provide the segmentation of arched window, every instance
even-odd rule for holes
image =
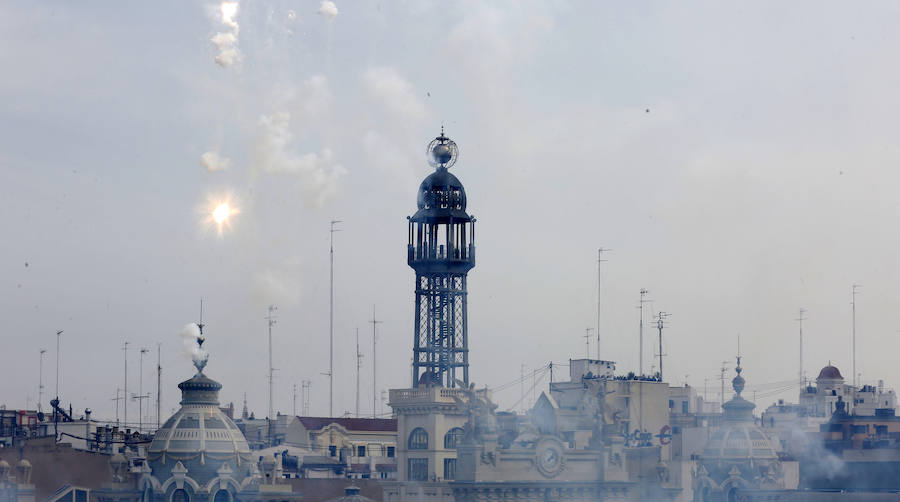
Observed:
[[[231,494],[227,490],[219,489],[215,494],[213,502],[231,502]]]
[[[184,489],[176,489],[172,495],[171,502],[190,502],[190,497]]]
[[[153,495],[152,490],[150,486],[146,486],[144,490],[142,497],[142,502],[152,502],[153,500]]]
[[[421,450],[428,449],[428,434],[424,428],[418,427],[413,430],[409,436],[408,445],[408,450]]]
[[[451,429],[445,434],[444,439],[444,449],[455,449],[457,445],[462,438],[465,431],[461,428],[457,427]]]

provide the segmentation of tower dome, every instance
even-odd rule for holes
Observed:
[[[746,381],[741,375],[740,356],[738,356],[735,370],[737,374],[732,382],[735,395],[731,400],[723,404],[724,423],[708,441],[703,452],[703,462],[708,470],[742,465],[750,460],[752,465],[761,461],[772,462],[777,460],[776,448],[771,440],[753,420],[752,411],[756,406],[741,396]]]
[[[466,212],[466,195],[463,185],[456,176],[449,172],[449,168],[454,165],[458,157],[458,147],[450,138],[445,135],[442,128],[441,134],[429,143],[427,150],[429,164],[435,167],[435,171],[425,178],[421,184],[418,191],[417,202],[418,212],[411,218],[415,221],[445,221],[451,217],[455,219],[468,219]]]
[[[838,368],[830,364],[822,368],[816,380],[843,380],[843,377],[840,372]]]
[[[167,479],[175,466],[179,463],[187,470],[187,475],[202,485],[217,477],[217,471],[227,464],[236,480],[251,475],[252,457],[249,446],[243,434],[234,422],[220,410],[218,396],[222,385],[204,374],[203,370],[208,357],[202,349],[202,329],[197,340],[201,355],[193,359],[198,372],[191,378],[177,385],[182,393],[181,408],[166,421],[157,432],[148,450],[148,460],[155,478],[163,480]]]

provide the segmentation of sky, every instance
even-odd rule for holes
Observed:
[[[361,354],[360,414],[373,413],[373,310],[377,321],[376,413],[389,413],[381,391],[410,386],[414,276],[406,261],[406,216],[414,214],[418,184],[430,173],[424,148],[444,127],[461,152],[452,172],[466,185],[469,213],[477,216],[477,265],[469,274],[470,379],[478,386],[498,387],[555,362],[554,378],[564,378],[568,359],[585,357],[585,330],[597,326],[599,285],[600,355],[625,373],[639,367],[639,291],[645,288],[644,372],[657,369],[654,313],[670,312],[663,334],[664,379],[716,396],[723,361],[730,379],[740,349],[750,398],[763,408],[779,397],[795,402],[799,369],[799,308],[804,308],[804,370],[811,379],[830,361],[852,378],[851,285],[860,285],[856,299],[857,369],[862,382],[899,386],[897,298],[900,149],[894,135],[900,111],[900,33],[894,27],[900,6],[893,2],[641,2],[439,1],[347,2],[242,0],[233,8],[210,2],[10,2],[0,4],[0,330],[1,404],[35,408],[43,349],[44,404],[56,393],[56,331],[59,336],[59,396],[79,413],[88,406],[96,418],[113,420],[127,360],[128,393],[156,393],[157,347],[162,357],[162,419],[178,406],[177,383],[194,374],[179,334],[186,323],[198,321],[201,298],[209,358],[206,373],[224,384],[220,400],[266,415],[268,390],[267,306],[277,305],[273,342],[275,408],[285,414],[302,411],[302,381],[310,381],[309,414],[328,415],[329,238],[334,236],[334,413],[356,412],[356,332]],[[494,395],[502,409],[527,407],[548,380],[507,387]],[[221,232],[209,218],[213,206],[226,200],[235,211]],[[129,422],[136,421],[138,402],[129,402]],[[597,355],[596,335],[591,332],[589,354]]]

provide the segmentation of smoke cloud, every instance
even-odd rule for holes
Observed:
[[[259,120],[259,133],[256,150],[258,167],[267,172],[294,175],[300,179],[302,193],[306,202],[315,207],[319,207],[336,192],[338,181],[346,173],[342,165],[334,163],[332,151],[326,147],[319,153],[313,152],[299,155],[292,151],[293,136],[290,130],[291,115],[287,112],[282,111],[267,115],[262,115]]]
[[[208,352],[200,347],[197,342],[200,337],[200,333],[199,326],[195,323],[188,323],[181,331],[179,335],[182,342],[183,353],[191,358],[195,364],[205,364],[209,357]]]
[[[223,157],[216,151],[209,151],[201,154],[201,164],[207,172],[223,171],[229,169],[231,165],[231,161],[228,157]]]
[[[222,2],[219,7],[221,23],[230,29],[224,32],[218,32],[211,38],[211,42],[215,45],[218,52],[214,61],[225,69],[240,62],[242,58],[238,45],[239,25],[236,20],[239,6],[238,2]]]
[[[335,3],[329,0],[323,0],[321,3],[317,13],[326,17],[329,22],[334,20],[334,19],[338,14],[338,9],[335,4]]]

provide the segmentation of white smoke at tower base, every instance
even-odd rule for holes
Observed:
[[[195,365],[201,365],[205,364],[209,357],[209,353],[197,343],[201,335],[199,327],[196,323],[189,323],[184,326],[179,335],[182,342],[183,353],[191,358]]]
[[[229,158],[221,156],[218,151],[207,151],[201,155],[201,159],[200,160],[201,164],[207,172],[223,171],[229,169],[231,165],[231,161]]]

